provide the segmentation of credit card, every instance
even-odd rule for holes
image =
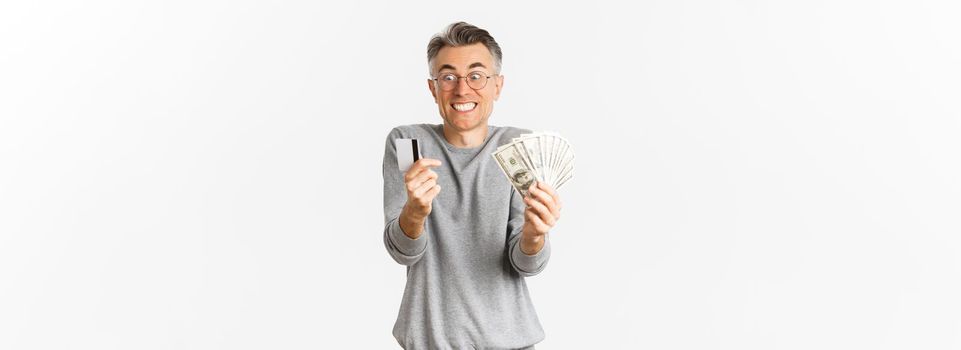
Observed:
[[[402,139],[395,139],[395,146],[399,170],[403,173],[406,173],[413,164],[415,162],[421,158],[419,147],[418,139]]]

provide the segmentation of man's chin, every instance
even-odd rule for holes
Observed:
[[[479,120],[471,118],[464,118],[453,117],[445,119],[447,125],[452,128],[459,131],[468,131],[483,127],[485,123],[483,119]]]

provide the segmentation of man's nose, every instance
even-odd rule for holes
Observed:
[[[471,93],[475,92],[474,91],[467,83],[467,78],[459,78],[456,85],[454,89],[454,92],[458,95],[465,95]]]

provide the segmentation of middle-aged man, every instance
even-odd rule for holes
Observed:
[[[384,241],[388,252],[394,260],[407,267],[407,282],[393,334],[400,345],[408,349],[528,349],[545,338],[530,297],[524,278],[543,272],[551,253],[548,234],[559,218],[561,204],[558,196],[550,186],[540,183],[530,186],[530,197],[522,198],[501,171],[491,155],[496,148],[528,130],[487,125],[505,78],[500,75],[502,53],[498,44],[487,31],[463,22],[452,24],[431,39],[427,48],[430,77],[427,83],[444,123],[438,125],[418,124],[395,127],[388,135],[383,163],[385,228]],[[394,140],[398,138],[417,138],[424,157],[404,173],[398,170]]]

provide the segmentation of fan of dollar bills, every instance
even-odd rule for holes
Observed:
[[[527,197],[529,186],[535,181],[547,183],[557,190],[573,177],[573,171],[575,155],[568,141],[556,133],[550,132],[536,132],[528,134],[523,134],[513,139],[511,143],[498,147],[492,155],[507,178],[523,196]]]

